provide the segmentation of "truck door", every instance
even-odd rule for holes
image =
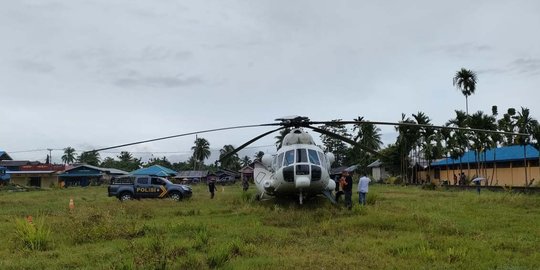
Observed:
[[[149,194],[151,190],[150,178],[148,177],[138,177],[135,182],[134,189],[135,197],[150,197],[151,195]]]
[[[166,182],[161,179],[156,177],[152,177],[151,179],[151,183],[153,192],[152,193],[154,198],[158,198],[164,197],[167,192],[166,186]]]

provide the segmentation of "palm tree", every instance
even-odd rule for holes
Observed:
[[[208,141],[206,139],[202,138],[197,138],[194,143],[194,146],[190,149],[193,150],[193,155],[194,169],[198,168],[197,164],[198,165],[204,164],[204,160],[208,158],[211,154],[210,149],[210,145]]]
[[[498,125],[498,129],[502,131],[509,132],[513,132],[515,131],[516,123],[514,118],[516,113],[515,109],[513,108],[509,108],[505,114],[504,113],[503,118],[499,119],[497,123]],[[502,144],[506,146],[515,144],[514,143],[514,136],[509,134],[500,139],[502,139]]]
[[[462,164],[462,160],[463,156],[468,149],[469,141],[468,137],[465,131],[459,130],[454,131],[452,136],[453,138],[453,144],[455,148],[452,151],[451,155],[455,157],[459,157],[460,173],[463,169]],[[469,119],[468,115],[464,112],[459,110],[455,110],[456,118],[449,120],[446,124],[446,126],[461,128],[464,128],[468,126]],[[469,163],[467,163],[468,167],[469,170]]]
[[[243,157],[241,161],[242,166],[245,167],[252,163],[251,159],[247,155]]]
[[[355,124],[353,128],[353,132],[357,131],[356,135],[354,135],[353,140],[357,142],[357,145],[353,146],[351,150],[352,157],[360,166],[361,173],[367,173],[367,166],[375,160],[375,157],[371,153],[361,150],[364,149],[371,149],[376,151],[380,149],[382,144],[381,138],[380,129],[375,126],[375,124],[367,123],[362,124]],[[364,118],[360,116],[357,118],[353,121],[364,122]]]
[[[518,115],[513,117],[516,121],[516,125],[519,133],[533,134],[536,128],[539,124],[537,120],[532,118],[529,113],[529,109],[522,107],[520,112],[518,112]],[[529,186],[527,171],[526,151],[526,147],[530,142],[530,136],[519,136],[516,138],[516,142],[523,145],[524,155],[525,179],[525,186]]]
[[[264,156],[264,152],[262,151],[258,151],[255,155],[254,157],[255,161],[261,161],[263,156]]]
[[[466,99],[466,112],[468,116],[468,96],[469,96],[475,93],[477,81],[477,77],[476,73],[470,70],[464,69],[466,68],[461,68],[461,70],[457,71],[453,79],[453,85],[457,87],[456,88],[462,92]]]
[[[100,156],[99,152],[95,151],[87,151],[89,152],[84,152],[78,157],[78,161],[81,163],[83,163],[94,166],[98,166],[100,162]]]
[[[240,158],[239,158],[237,153],[236,153],[225,158],[223,158],[236,149],[231,145],[224,145],[224,146],[220,151],[220,157],[221,167],[226,168],[224,169],[236,170],[240,169]]]
[[[334,166],[343,166],[345,163],[347,155],[350,150],[347,144],[341,140],[321,133],[320,137],[326,152],[332,152],[335,156]],[[340,123],[342,119],[336,119],[322,126],[321,129],[334,133],[347,138],[351,138],[351,136],[348,132],[348,130],[344,124]]]
[[[473,149],[475,149],[475,155],[477,159],[477,175],[479,176],[483,174],[487,176],[485,171],[482,170],[482,165],[485,164],[486,156],[486,150],[492,148],[494,145],[493,138],[488,133],[480,132],[471,137],[473,144]],[[470,116],[469,126],[472,128],[488,130],[495,130],[497,129],[495,117],[490,115],[485,114],[481,111],[479,111]],[[483,153],[484,162],[482,162],[482,155]]]
[[[70,164],[74,162],[76,158],[75,157],[75,149],[71,147],[67,147],[65,148],[64,149],[64,154],[61,158],[64,164]]]
[[[409,173],[410,157],[411,151],[415,150],[416,142],[418,141],[417,134],[418,128],[410,126],[399,126],[394,128],[399,134],[396,140],[396,144],[392,147],[388,146],[386,151],[393,152],[395,149],[398,156],[399,154],[401,176],[402,176],[404,182],[407,183],[415,182],[416,184],[417,178],[413,177],[412,181],[409,181]],[[408,117],[406,118],[406,114],[402,113],[402,118],[400,123],[404,123],[415,124],[415,122]]]

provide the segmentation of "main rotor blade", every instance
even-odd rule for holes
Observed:
[[[524,133],[520,133],[500,131],[490,130],[471,128],[451,127],[445,126],[440,126],[425,124],[408,123],[404,122],[403,123],[389,122],[362,121],[310,121],[309,124],[316,125],[323,124],[321,125],[344,124],[359,124],[357,125],[366,124],[384,125],[397,126],[402,126],[421,127],[437,129],[444,129],[465,131],[476,132],[499,134],[519,136],[530,136],[530,134]]]
[[[140,144],[156,141],[186,136],[204,133],[214,132],[219,131],[235,129],[248,128],[257,127],[272,126],[281,125],[278,123],[271,123],[267,124],[247,125],[220,128],[205,130],[174,135],[152,139],[118,145],[87,151],[82,152],[96,152],[106,150],[123,147]]]
[[[268,135],[272,133],[286,128],[286,126],[283,126],[278,128],[264,133],[252,139],[240,146],[236,148],[232,151],[228,153],[219,159],[219,162],[228,158],[232,156],[241,150],[246,147],[250,144],[262,138],[263,137]]]
[[[382,155],[378,152],[374,150],[360,145],[355,141],[351,139],[329,131],[315,127],[311,126],[305,126],[317,132],[346,142],[354,146],[356,146],[363,150],[378,156]]]

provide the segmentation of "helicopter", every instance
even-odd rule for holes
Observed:
[[[382,155],[378,151],[359,145],[354,140],[315,126],[315,125],[350,124],[360,125],[365,124],[387,125],[398,127],[410,127],[455,130],[490,133],[507,134],[522,136],[529,136],[529,134],[468,128],[429,125],[403,122],[396,123],[390,122],[354,121],[311,121],[308,117],[300,116],[289,116],[276,119],[277,123],[236,126],[198,131],[124,144],[92,150],[87,152],[94,152],[144,143],[204,133],[243,128],[280,126],[279,127],[264,133],[250,140],[221,157],[218,162],[227,159],[254,142],[272,133],[285,129],[291,131],[283,137],[282,145],[274,155],[264,155],[260,161],[254,162],[254,181],[259,193],[255,197],[261,200],[263,196],[286,197],[297,196],[298,202],[302,204],[305,198],[322,194],[335,204],[336,202],[332,193],[336,186],[335,181],[330,176],[331,165],[335,159],[334,155],[315,144],[313,137],[305,130],[309,129],[321,134],[346,142],[362,150],[378,156]]]

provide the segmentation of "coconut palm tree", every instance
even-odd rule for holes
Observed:
[[[247,155],[243,157],[241,161],[241,163],[243,167],[247,166],[252,163],[252,162],[249,156],[248,157]]]
[[[254,157],[255,161],[261,161],[263,156],[264,156],[264,152],[262,151],[258,151],[255,155]]]
[[[456,88],[462,92],[466,99],[466,112],[468,116],[468,96],[469,96],[475,93],[477,81],[477,77],[476,73],[470,70],[463,68],[460,69],[462,70],[457,71],[453,79],[453,84]]]
[[[459,157],[460,163],[459,161],[460,168],[461,173],[463,169],[462,164],[462,159],[464,154],[467,150],[469,145],[469,139],[466,132],[461,130],[455,130],[452,135],[453,138],[454,148],[452,151],[451,155],[455,157]],[[455,110],[456,118],[449,120],[446,124],[446,126],[453,127],[464,128],[468,126],[469,116],[464,112],[459,110]],[[468,166],[469,168],[469,163]]]
[[[499,130],[507,132],[514,132],[516,127],[516,122],[514,118],[516,113],[516,112],[514,108],[509,108],[502,118],[497,121],[498,127]],[[509,135],[504,135],[504,136],[501,141],[502,144],[506,146],[510,145],[514,145],[514,141],[515,139],[513,135],[507,134]]]
[[[100,156],[99,152],[95,151],[87,151],[89,152],[84,152],[78,157],[78,161],[81,163],[84,163],[89,165],[98,166],[100,162]]]
[[[64,148],[64,154],[61,158],[63,163],[65,164],[69,164],[73,163],[76,159],[75,154],[75,149],[71,147],[68,147]]]
[[[486,150],[487,150],[495,146],[491,134],[480,132],[471,137],[473,144],[473,149],[475,149],[475,154],[477,161],[477,175],[485,174],[483,175],[486,176],[486,171],[482,170],[483,166],[481,165],[485,165],[486,155]],[[494,116],[485,114],[481,111],[479,111],[470,116],[469,126],[472,128],[488,130],[497,130],[496,120]],[[482,153],[483,155],[483,163],[482,160]]]
[[[411,156],[411,151],[415,150],[417,143],[419,140],[419,128],[412,126],[399,126],[395,128],[399,134],[397,138],[395,146],[392,149],[396,148],[400,158],[401,175],[404,177],[404,182],[410,183],[409,178],[409,168]],[[416,122],[402,113],[402,118],[400,123],[408,123],[413,124]],[[417,181],[417,178],[412,178],[412,181]]]
[[[520,112],[518,112],[517,116],[512,117],[516,120],[516,126],[519,133],[533,134],[536,127],[539,124],[538,121],[530,116],[529,109],[522,107]],[[530,136],[518,136],[516,139],[516,143],[523,145],[524,156],[525,176],[525,186],[529,186],[527,171],[526,150],[526,146],[531,143]]]
[[[237,153],[236,153],[225,158],[224,157],[235,150],[235,148],[231,145],[223,145],[225,146],[221,149],[220,150],[220,157],[221,167],[232,170],[239,170],[241,165],[240,160]]]
[[[208,141],[206,139],[202,138],[197,138],[194,143],[194,146],[190,149],[193,150],[193,156],[194,166],[195,170],[198,167],[200,167],[196,165],[200,165],[204,164],[204,160],[208,158],[211,154],[210,149],[210,145]]]
[[[371,154],[361,149],[366,148],[371,149],[376,151],[380,149],[382,144],[381,138],[380,129],[375,126],[375,124],[367,123],[362,124],[355,124],[353,128],[353,132],[358,132],[353,136],[353,140],[358,143],[349,151],[350,155],[349,160],[357,163],[362,173],[367,173],[367,166],[375,160],[375,157]],[[359,116],[358,118],[354,119],[354,121],[358,121],[360,122],[365,121],[364,118]]]
[[[423,160],[428,162],[428,175],[430,171],[429,163],[432,156],[432,151],[435,151],[432,146],[432,139],[435,137],[431,137],[435,134],[432,128],[423,127],[419,127],[415,132],[416,138],[415,151],[421,155],[425,159]],[[431,125],[431,119],[423,112],[420,111],[416,114],[412,115],[415,122],[420,125]],[[417,153],[417,157],[420,158],[420,157]]]

